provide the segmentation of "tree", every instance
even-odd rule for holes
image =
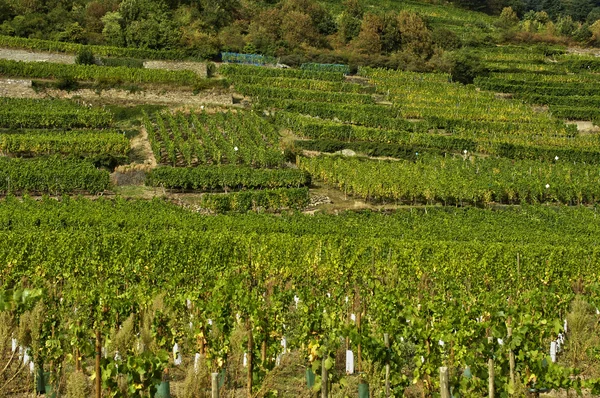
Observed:
[[[565,14],[571,17],[576,21],[585,21],[587,16],[591,12],[594,7],[594,3],[593,0],[569,0],[564,2],[564,14]]]
[[[478,76],[487,74],[487,71],[477,56],[473,53],[465,50],[454,52],[450,58],[451,64],[450,71],[453,81],[459,82],[465,84],[472,84],[475,78]]]
[[[593,24],[595,21],[600,20],[600,7],[594,7],[590,12],[586,18],[586,22],[589,24]]]
[[[421,17],[415,13],[407,11],[401,11],[398,15],[397,20],[402,39],[402,49],[420,57],[425,59],[430,57],[433,51],[433,45],[432,36],[425,23]]]
[[[172,21],[167,5],[161,0],[124,0],[119,7],[119,11],[122,18],[121,24],[126,46],[155,49],[168,48],[174,46],[180,38],[180,32]]]
[[[556,28],[559,34],[560,34],[564,36],[570,36],[574,33],[578,26],[577,25],[570,16],[566,16],[562,17],[559,17],[556,24]]]
[[[285,14],[294,11],[303,13],[308,15],[313,26],[318,33],[326,35],[334,33],[336,31],[337,27],[331,15],[327,9],[314,0],[286,0],[281,7],[281,11]]]
[[[432,35],[433,43],[439,48],[450,51],[458,49],[462,46],[462,42],[459,36],[454,32],[446,28],[441,28],[433,31]]]
[[[8,20],[13,17],[13,12],[12,8],[7,1],[8,0],[0,0],[0,23],[5,22],[3,21]]]
[[[565,10],[563,2],[560,0],[543,0],[541,4],[541,11],[546,12],[550,19],[555,20],[557,19],[559,15],[563,14]],[[548,22],[546,21],[541,23]]]
[[[366,54],[378,54],[382,52],[383,46],[380,35],[383,29],[383,19],[378,15],[371,13],[366,13],[362,21],[359,34],[353,42],[353,46],[358,52]]]
[[[282,22],[282,39],[286,41],[290,48],[295,48],[303,44],[315,45],[318,39],[318,33],[315,28],[309,15],[298,11],[292,11],[285,13]]]
[[[519,19],[516,12],[511,8],[513,7],[507,7],[502,10],[502,11],[500,15],[499,21],[500,26],[506,29],[516,26],[519,22]]]
[[[236,18],[242,8],[242,6],[239,0],[204,0],[201,12],[205,25],[215,31],[218,31],[222,28],[231,24]]]
[[[104,15],[101,20],[104,25],[102,32],[104,38],[109,45],[116,46],[124,46],[125,42],[123,30],[121,25],[122,25],[123,18],[120,12],[114,11],[116,12],[109,12]]]
[[[591,33],[591,41],[594,46],[596,46],[600,45],[600,19],[593,24],[591,25],[589,29]]]
[[[573,37],[576,40],[583,43],[586,42],[592,37],[593,33],[590,28],[590,24],[584,23],[574,32]]]
[[[364,8],[359,0],[346,0],[344,3],[344,10],[339,19],[338,26],[338,30],[340,37],[344,43],[348,43],[359,35],[364,15]]]

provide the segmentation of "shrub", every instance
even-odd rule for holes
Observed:
[[[60,90],[69,91],[74,91],[79,89],[79,85],[78,83],[73,77],[69,76],[66,76],[59,79],[56,84],[56,88]]]
[[[446,28],[442,28],[433,31],[433,40],[434,44],[441,48],[445,50],[454,50],[458,49],[462,47],[462,42],[458,35],[452,31]]]
[[[206,66],[207,77],[210,78],[215,76],[217,70],[216,65],[212,62],[208,62]]]
[[[67,383],[67,390],[66,394],[67,398],[88,398],[91,394],[91,387],[87,376],[86,376],[81,372],[73,372],[69,377]]]
[[[76,56],[75,61],[76,64],[85,65],[92,65],[96,64],[96,60],[92,51],[86,47],[82,47],[78,52]]]
[[[487,70],[476,55],[467,51],[458,51],[453,54],[450,59],[451,61],[451,67],[450,71],[453,81],[459,82],[465,84],[472,84],[474,79],[479,76],[483,76],[487,75]]]

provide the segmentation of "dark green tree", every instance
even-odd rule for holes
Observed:
[[[450,73],[453,81],[465,84],[472,84],[475,78],[479,76],[484,76],[489,73],[476,54],[466,50],[455,51],[450,57],[451,63]]]
[[[0,23],[1,23],[14,17],[14,14],[12,8],[7,1],[8,0],[0,0]]]

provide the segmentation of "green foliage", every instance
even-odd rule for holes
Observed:
[[[487,158],[470,158],[466,155],[450,157],[421,156],[416,162],[403,161],[391,162],[382,162],[334,157],[303,158],[300,163],[301,168],[311,173],[313,177],[335,185],[346,192],[377,201],[391,200],[412,203],[429,203],[442,202],[446,204],[468,203],[473,204],[508,203],[535,203],[554,202],[568,204],[594,204],[600,194],[596,186],[600,177],[597,173],[597,166],[574,165],[566,162],[543,163],[531,161]]]
[[[67,389],[66,394],[67,398],[86,398],[90,396],[91,392],[91,388],[90,384],[89,379],[86,375],[81,372],[75,372],[71,373],[68,377],[67,384]]]
[[[213,62],[209,62],[206,64],[207,78],[211,78],[215,76],[217,72],[217,68],[215,64]]]
[[[457,34],[452,31],[448,29],[443,28],[434,30],[432,34],[432,39],[434,44],[445,50],[452,51],[461,48],[463,44],[460,38]]]
[[[128,57],[142,59],[180,59],[193,58],[183,50],[155,50],[139,48],[130,48],[120,47],[120,45],[108,46],[91,45],[87,46],[81,44],[48,40],[24,38],[0,35],[0,45],[4,47],[29,49],[33,50],[42,51],[60,52],[76,54],[84,48],[90,49],[95,56],[110,57]]]
[[[345,79],[344,74],[340,72],[304,71],[306,70],[284,69],[279,69],[245,65],[227,64],[222,66],[219,70],[220,73],[233,78],[238,75],[248,75],[262,77],[282,77],[304,79],[313,79],[337,82],[343,82]]]
[[[451,57],[452,64],[450,71],[453,81],[459,82],[465,84],[472,84],[475,78],[486,75],[487,71],[484,65],[480,61],[477,56],[472,53],[465,51],[454,52]]]
[[[63,77],[59,79],[56,83],[56,88],[60,90],[69,91],[67,92],[79,90],[79,86],[78,82],[71,77],[67,76],[68,77]]]
[[[91,108],[78,105],[74,102],[65,100],[58,100],[6,98],[0,98],[0,127],[7,128],[86,128],[92,127],[97,128],[106,127],[110,125],[112,121],[112,116],[109,112],[99,108]]]
[[[144,61],[139,59],[133,58],[115,58],[103,57],[98,60],[102,66],[115,67],[141,68],[144,68]]]
[[[161,186],[165,188],[200,191],[210,191],[224,189],[238,190],[243,189],[265,189],[299,187],[310,185],[310,178],[308,174],[302,171],[294,169],[254,169],[246,167],[224,165],[226,166],[200,166],[193,168],[159,167],[152,170],[147,176],[146,185],[153,186]]]
[[[117,398],[126,397],[151,397],[155,396],[158,386],[162,380],[164,370],[168,364],[169,357],[166,351],[160,351],[156,353],[145,351],[137,355],[128,356],[126,360],[116,360],[104,359],[102,366],[102,383],[103,387],[109,390],[108,396]],[[126,387],[123,392],[120,382],[121,377]]]
[[[233,212],[244,213],[250,211],[263,210],[276,211],[284,209],[295,209],[300,210],[307,206],[309,202],[309,192],[308,188],[281,188],[283,189],[267,190],[243,191],[224,194],[205,194],[202,198],[200,206],[211,210],[218,213]]]
[[[283,163],[283,156],[279,148],[279,134],[274,128],[253,112],[219,112],[213,115],[204,112],[187,116],[180,113],[163,115],[156,113],[152,121],[146,115],[143,120],[155,156],[158,162],[175,166],[187,166],[213,164],[239,164],[257,167],[277,167]]]
[[[75,63],[79,65],[94,65],[96,64],[96,60],[94,55],[92,51],[87,47],[82,47],[77,53],[75,59]]]
[[[130,148],[129,140],[121,132],[111,131],[79,130],[69,131],[34,130],[21,131],[0,133],[0,151],[6,154],[22,156],[38,156],[59,154],[80,157],[103,155],[118,156],[126,156]]]
[[[273,88],[268,86],[240,84],[235,84],[235,89],[242,94],[255,97],[262,98],[289,100],[312,102],[322,102],[338,104],[353,104],[357,105],[374,104],[375,102],[372,96],[364,94],[352,93],[342,93],[326,92],[318,90],[306,90],[291,88]]]
[[[112,80],[124,82],[139,83],[173,83],[181,85],[193,85],[198,79],[197,75],[191,71],[173,71],[158,69],[139,69],[122,66],[108,68],[95,65],[63,65],[50,63],[13,61],[9,60],[0,60],[0,75],[35,78],[52,79],[68,77],[72,79],[81,81],[104,80]]]
[[[68,160],[52,157],[53,158],[23,159],[0,158],[0,193],[5,195],[11,193],[48,193],[52,194],[75,193],[81,192],[94,194],[101,193],[109,187],[109,173],[95,168],[91,163],[77,160]]]

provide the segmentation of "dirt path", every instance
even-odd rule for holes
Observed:
[[[73,55],[61,53],[35,52],[27,50],[17,49],[5,49],[3,47],[0,51],[0,59],[31,62],[46,62],[68,64],[75,64],[75,56]]]
[[[588,134],[597,133],[600,131],[600,127],[596,126],[593,122],[589,121],[567,121],[566,124],[572,124],[576,125],[579,132],[583,134]]]
[[[131,140],[131,144],[132,158],[135,163],[141,163],[150,167],[154,169],[157,165],[157,161],[152,150],[150,142],[149,142],[147,130],[143,127],[142,127],[139,134]]]

